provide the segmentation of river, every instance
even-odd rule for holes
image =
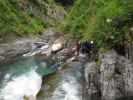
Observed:
[[[24,100],[24,96],[37,96],[37,100],[82,100],[82,66],[79,62],[75,62],[68,64],[65,65],[65,67],[55,73],[54,70],[55,72],[54,68],[53,70],[47,68],[49,65],[49,67],[53,65],[55,62],[50,59],[47,61],[40,61],[34,58],[35,57],[31,57],[29,58],[23,58],[19,59],[14,63],[7,64],[3,65],[0,65],[0,89],[0,100]],[[47,75],[45,78],[45,80],[42,80],[42,75],[46,75],[45,74]],[[50,73],[54,73],[50,75],[48,75]],[[42,85],[42,81],[43,81],[44,84]],[[40,90],[41,88],[41,92]]]
[[[48,77],[47,79],[46,77],[46,82],[43,83],[45,83],[41,92],[39,95],[38,100],[82,100],[82,80],[83,82],[82,73],[82,67],[81,63],[77,62],[72,62],[74,63],[71,63],[67,65],[66,64],[64,69],[60,71],[53,75]]]

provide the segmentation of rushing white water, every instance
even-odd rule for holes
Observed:
[[[3,66],[0,67],[1,72],[0,73],[1,77],[0,90],[0,100],[24,100],[24,96],[29,97],[29,96],[36,97],[37,94],[41,88],[42,82],[42,77],[39,75],[42,75],[42,72],[46,74],[47,73],[51,72],[51,70],[47,70],[45,69],[47,64],[43,61],[39,61],[33,58],[24,58],[26,59],[21,59],[15,63]],[[50,98],[49,96],[48,99],[46,99],[47,97],[45,96],[41,98],[43,99],[37,99],[40,100],[82,100],[82,96],[81,91],[82,93],[82,88],[81,84],[79,80],[80,80],[82,76],[81,72],[81,68],[82,68],[81,64],[77,62],[74,63],[70,64],[71,65],[64,69],[59,72],[60,73],[59,75],[60,77],[58,82],[53,85],[57,86],[53,91],[49,91],[51,92]],[[47,90],[44,92],[48,92]],[[49,64],[48,60],[47,63]],[[50,64],[52,66],[51,62]],[[51,61],[51,59],[49,60]]]
[[[82,100],[81,91],[82,91],[81,87],[81,83],[80,85],[79,83],[74,76],[66,76],[68,77],[64,77],[66,78],[60,82],[59,87],[57,87],[53,94],[52,100]]]
[[[23,54],[23,57],[31,57],[41,52],[41,50],[36,50],[38,51],[30,52],[29,52],[25,54]]]
[[[13,77],[11,81],[10,81],[5,84],[5,88],[4,86],[2,90],[1,88],[0,99],[1,100],[23,100],[23,97],[26,96],[36,96],[36,95],[40,89],[41,87],[42,79],[41,81],[41,76],[38,75],[35,71],[36,70],[32,70],[32,71],[25,73],[17,77]],[[6,79],[10,76],[8,75],[6,75],[5,78]]]

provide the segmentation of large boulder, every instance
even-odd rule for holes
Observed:
[[[91,97],[97,97],[93,95],[96,94],[101,94],[99,95],[102,100],[114,100],[127,96],[133,96],[133,63],[129,60],[126,58],[122,56],[120,56],[113,50],[112,50],[105,53],[100,53],[99,58],[99,65],[93,62],[92,63],[88,63],[85,68],[85,77],[87,85],[87,89],[88,93],[87,92],[88,98],[92,99],[90,100],[95,100],[95,99]]]
[[[63,36],[61,36],[61,37],[55,40],[52,46],[52,52],[56,52],[62,49],[65,43],[65,40]]]
[[[114,99],[121,94],[117,93],[118,91],[116,87],[115,80],[116,82],[115,75],[115,69],[116,65],[115,67],[116,62],[116,58],[117,56],[115,52],[113,51],[111,51],[100,55],[101,64],[100,69],[100,77],[101,89],[101,93],[102,97],[101,98],[105,100],[116,100]]]
[[[100,78],[101,82],[101,90],[102,98],[106,100],[114,100],[121,97],[128,96],[133,96],[133,65],[129,60],[122,56],[117,55],[115,51],[111,50],[113,51],[106,52],[108,53],[101,54],[101,64],[100,68],[101,76],[100,75],[101,79]]]
[[[86,86],[85,89],[86,93],[85,91],[86,95],[85,93],[86,98],[85,96],[86,100],[96,100],[100,98],[100,82],[99,77],[100,79],[99,75],[100,76],[98,72],[99,72],[99,70],[97,64],[94,62],[90,62],[92,63],[87,63],[85,66],[85,71],[84,69],[85,74],[85,78],[86,84],[85,82]]]
[[[55,52],[61,50],[63,46],[62,47],[62,43],[56,43],[52,45],[52,51]]]
[[[49,29],[47,30],[43,33],[42,34],[40,37],[41,38],[22,38],[12,41],[5,43],[1,43],[0,46],[0,63],[4,63],[11,62],[15,60],[19,57],[23,56],[24,57],[38,55],[42,57],[46,58],[50,56],[52,51],[55,52],[63,48],[64,40],[64,38],[60,37],[61,38],[57,38],[60,36],[59,33],[52,31],[54,30]]]
[[[0,45],[0,63],[5,63],[14,61],[20,57],[27,57],[37,55],[50,56],[51,54],[51,48],[48,42],[44,40],[42,41],[41,39],[37,39],[36,37],[36,39],[26,38],[20,38],[22,39],[11,41],[12,42],[2,43]]]
[[[4,63],[14,60],[18,57],[25,53],[26,53],[32,50],[32,45],[34,41],[35,40],[29,39],[19,39],[21,40],[16,40],[12,42],[8,43],[4,43],[0,44],[0,63]]]

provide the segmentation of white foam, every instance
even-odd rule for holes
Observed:
[[[37,50],[33,52],[28,52],[28,53],[21,55],[24,57],[30,57],[35,55],[41,52],[41,50]]]
[[[11,74],[7,73],[9,74],[6,74],[4,77],[5,82],[6,81],[10,78]]]
[[[81,95],[80,94],[81,90],[80,92],[81,87],[75,78],[76,77],[70,77],[72,76],[68,77],[67,78],[67,79],[61,82],[59,86],[59,88],[58,86],[54,93],[52,99],[53,100],[81,100]]]
[[[14,77],[12,81],[8,82],[5,87],[1,90],[0,96],[0,100],[23,100],[23,96],[25,95],[28,96],[33,95],[31,96],[36,96],[39,91],[41,87],[42,82],[41,78],[42,77],[38,75],[35,71],[30,71],[32,72],[29,72],[25,74],[18,77]]]

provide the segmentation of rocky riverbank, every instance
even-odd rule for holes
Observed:
[[[66,62],[70,62],[75,59],[75,51],[74,44],[73,40],[67,40],[64,36],[59,33],[55,32],[51,30],[47,30],[49,31],[45,31],[40,37],[36,38],[23,38],[11,41],[12,42],[2,43],[0,45],[0,64],[14,63],[19,57],[26,58],[31,56],[32,57],[39,60],[46,61],[46,59],[49,59],[56,60],[56,63],[63,64]],[[27,96],[23,97],[26,99],[33,100],[36,98],[32,95],[28,97]],[[43,67],[47,67],[46,66],[45,64],[41,66],[43,66]],[[58,67],[60,68],[62,67]],[[58,69],[60,70],[62,69]]]
[[[49,58],[49,57],[54,60],[56,59],[56,62],[60,64],[69,63],[74,61],[78,61],[78,63],[82,63],[84,67],[84,72],[81,73],[84,74],[85,82],[83,88],[83,100],[114,100],[123,98],[128,97],[126,98],[133,96],[133,71],[132,54],[131,49],[132,51],[132,47],[130,45],[127,49],[128,53],[127,51],[126,57],[124,57],[119,55],[113,50],[103,53],[99,53],[99,57],[97,61],[95,61],[92,59],[88,58],[88,56],[80,54],[79,57],[75,56],[75,41],[73,40],[68,39],[59,33],[55,32],[51,30],[46,30],[42,35],[37,38],[23,38],[15,40],[9,43],[1,43],[0,46],[0,64],[13,62],[19,57],[25,57],[32,56],[37,57],[37,59],[45,60]],[[32,96],[28,98],[33,98]],[[128,99],[123,99],[126,100]]]
[[[49,30],[47,31],[46,31],[40,36],[36,38],[19,38],[15,40],[4,43],[0,43],[0,61],[1,65],[3,63],[7,63],[12,62],[18,58],[18,57],[25,56],[30,56],[39,54],[50,55],[51,53],[52,48],[51,50],[51,48],[54,42],[57,38],[57,33],[50,30]],[[56,46],[54,43],[53,49],[57,48],[56,49],[57,50],[62,48],[62,44],[60,43],[59,42],[56,48]],[[58,45],[60,44],[61,44],[59,48]]]
[[[118,99],[122,100],[123,97],[124,99],[123,100],[132,100],[133,92],[133,64],[131,61],[124,57],[119,55],[113,50],[112,50],[105,53],[100,53],[99,57],[99,61],[98,62],[94,62],[94,61],[90,63],[87,63],[85,69],[86,88],[86,99],[84,100],[114,100]]]

